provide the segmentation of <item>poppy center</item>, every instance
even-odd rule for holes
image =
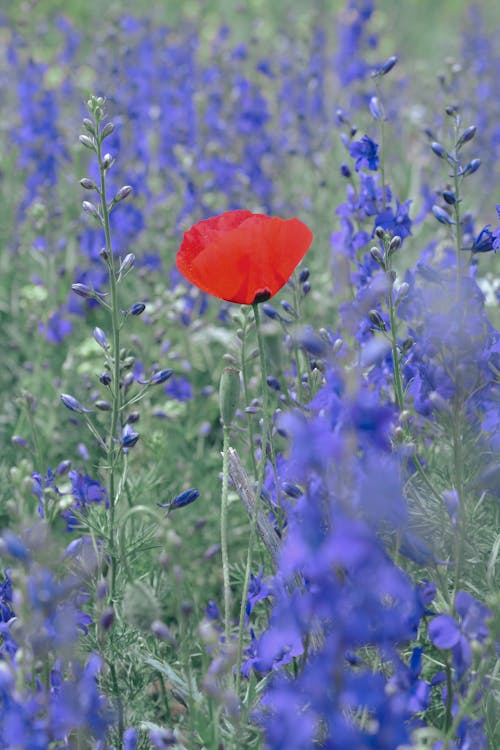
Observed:
[[[270,299],[271,295],[271,294],[270,290],[266,288],[267,289],[257,291],[256,293],[252,304],[256,304],[264,302]]]

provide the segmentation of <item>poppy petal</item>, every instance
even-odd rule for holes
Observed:
[[[297,219],[283,219],[240,210],[229,212],[198,223],[186,232],[176,260],[177,268],[192,283],[204,291],[222,299],[243,304],[251,304],[268,299],[276,294],[286,282],[311,245],[314,236],[305,224]]]

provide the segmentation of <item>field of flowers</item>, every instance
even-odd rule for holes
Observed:
[[[500,261],[500,54],[496,34],[500,18],[492,2],[446,17],[447,3],[429,4],[427,42],[423,15],[391,0],[314,2],[309,13],[291,1],[285,14],[255,0],[231,15],[211,1],[208,14],[197,20],[196,1],[162,23],[160,5],[141,3],[129,14],[111,5],[99,24],[96,3],[69,3],[66,16],[54,0],[0,9],[0,240],[0,748],[16,750],[376,750],[496,750],[500,745]]]

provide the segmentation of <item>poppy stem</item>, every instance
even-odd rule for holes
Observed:
[[[229,447],[230,425],[223,424],[223,457],[222,480],[221,514],[220,525],[222,563],[223,575],[224,605],[225,639],[227,648],[229,647],[230,641],[231,605],[231,596],[229,566],[228,543],[228,467]]]
[[[260,359],[262,392],[262,410],[263,416],[261,453],[258,466],[257,479],[257,486],[255,494],[255,503],[252,516],[248,541],[247,557],[240,609],[238,632],[238,640],[236,674],[236,696],[240,695],[241,675],[241,668],[243,649],[243,634],[244,630],[246,606],[252,567],[257,528],[257,524],[261,503],[261,493],[264,480],[267,454],[267,440],[269,428],[269,420],[266,359],[260,323],[260,315],[257,302],[253,306]]]

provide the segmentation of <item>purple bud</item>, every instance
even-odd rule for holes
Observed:
[[[458,494],[456,490],[446,490],[442,492],[442,497],[452,522],[455,526],[458,520],[458,515],[460,506],[459,501]]]
[[[262,304],[261,308],[265,315],[271,319],[279,320],[281,317],[278,311],[272,306],[268,304],[264,303],[265,304]]]
[[[0,550],[4,553],[6,552],[16,559],[24,561],[29,559],[29,554],[27,549],[20,537],[8,530],[5,531],[0,539]]]
[[[158,507],[166,508],[172,510],[187,506],[193,502],[198,498],[200,493],[196,488],[191,488],[184,491],[175,497],[171,502],[162,504],[163,503],[157,503]]]
[[[449,205],[454,205],[456,202],[456,197],[454,193],[450,191],[443,191],[442,195],[445,202]]]
[[[300,271],[299,278],[299,282],[300,284],[304,284],[309,278],[310,273],[309,269],[306,267]]]
[[[478,170],[481,164],[481,160],[477,158],[470,161],[468,165],[466,167],[463,172],[463,176],[466,176],[472,174]]]
[[[133,189],[131,185],[125,185],[120,188],[116,194],[114,200],[115,202],[119,202],[123,200],[129,196]]]
[[[297,318],[297,313],[292,305],[286,300],[281,300],[281,305],[285,312],[292,316],[292,317]]]
[[[82,283],[74,283],[71,287],[72,291],[79,296],[86,298],[93,298],[95,295],[94,291],[87,285]]]
[[[340,171],[342,176],[348,179],[351,177],[351,171],[348,165],[344,163],[341,166]]]
[[[284,493],[289,496],[295,499],[302,496],[303,492],[299,486],[290,482],[286,481],[281,484],[281,488]]]
[[[209,546],[205,551],[203,557],[207,560],[211,559],[220,552],[221,548],[220,544],[215,543]]]
[[[394,305],[399,305],[407,296],[409,292],[409,285],[407,282],[403,282],[398,289],[394,296]]]
[[[102,628],[106,631],[110,629],[113,624],[115,619],[115,615],[114,611],[112,607],[107,607],[104,611],[101,617],[100,622]]]
[[[109,349],[109,343],[105,334],[103,330],[99,327],[95,327],[93,331],[93,335],[95,340],[102,349],[107,350]]]
[[[11,442],[15,445],[19,447],[26,447],[28,443],[26,439],[19,435],[13,435],[11,438]]]
[[[390,255],[394,254],[401,246],[402,242],[402,238],[398,235],[395,235],[390,241],[388,250],[389,254]]]
[[[476,126],[470,126],[465,130],[459,138],[457,144],[457,149],[459,149],[466,143],[474,138],[476,131]]]
[[[137,316],[141,315],[144,311],[146,306],[144,303],[134,303],[128,310],[127,312],[133,316]]]
[[[205,610],[205,616],[210,620],[216,620],[220,618],[220,613],[218,608],[215,602],[210,599]]]
[[[377,72],[377,76],[384,76],[388,74],[392,70],[396,64],[398,60],[397,56],[391,56],[381,65]]]
[[[452,225],[455,223],[450,217],[447,212],[437,205],[432,205],[432,212],[436,219],[441,223],[445,225]]]
[[[102,163],[103,168],[104,170],[108,170],[113,164],[115,160],[110,153],[106,153],[103,158]]]
[[[138,432],[137,434],[130,425],[126,424],[122,431],[122,446],[125,448],[130,448],[134,446],[137,442],[140,436]]]
[[[152,377],[150,381],[151,385],[156,385],[161,384],[167,381],[171,377],[173,373],[173,369],[165,369],[156,373]]]
[[[84,178],[80,180],[80,184],[84,189],[89,190],[93,190],[97,189],[96,183],[92,180],[88,178]]]
[[[370,112],[374,119],[379,121],[383,119],[379,104],[378,97],[374,96],[370,98],[369,106]]]
[[[103,385],[108,386],[111,384],[112,380],[111,374],[107,372],[104,372],[99,376],[99,380]]]
[[[382,331],[386,331],[386,326],[385,322],[378,311],[374,309],[369,311],[368,317],[371,323],[375,328]]]
[[[77,413],[90,413],[93,411],[82,406],[78,400],[72,396],[68,394],[61,394],[60,397],[62,403],[70,410]]]
[[[431,148],[434,153],[440,158],[444,158],[443,159],[447,157],[447,153],[443,146],[439,143],[434,141],[431,144]]]
[[[268,375],[266,379],[267,385],[272,389],[276,391],[280,391],[281,390],[281,386],[279,380],[275,377],[271,375]]]
[[[375,246],[370,249],[370,254],[373,259],[376,262],[385,270],[385,262],[382,254],[380,250],[380,249]]]
[[[103,400],[96,400],[94,404],[96,408],[102,411],[108,412],[111,411],[112,407],[111,403],[109,401]]]
[[[59,463],[56,469],[56,474],[61,475],[63,475],[67,473],[71,467],[71,461],[67,459]]]
[[[307,280],[302,286],[302,292],[304,295],[305,297],[310,291],[311,287],[309,282]]]

